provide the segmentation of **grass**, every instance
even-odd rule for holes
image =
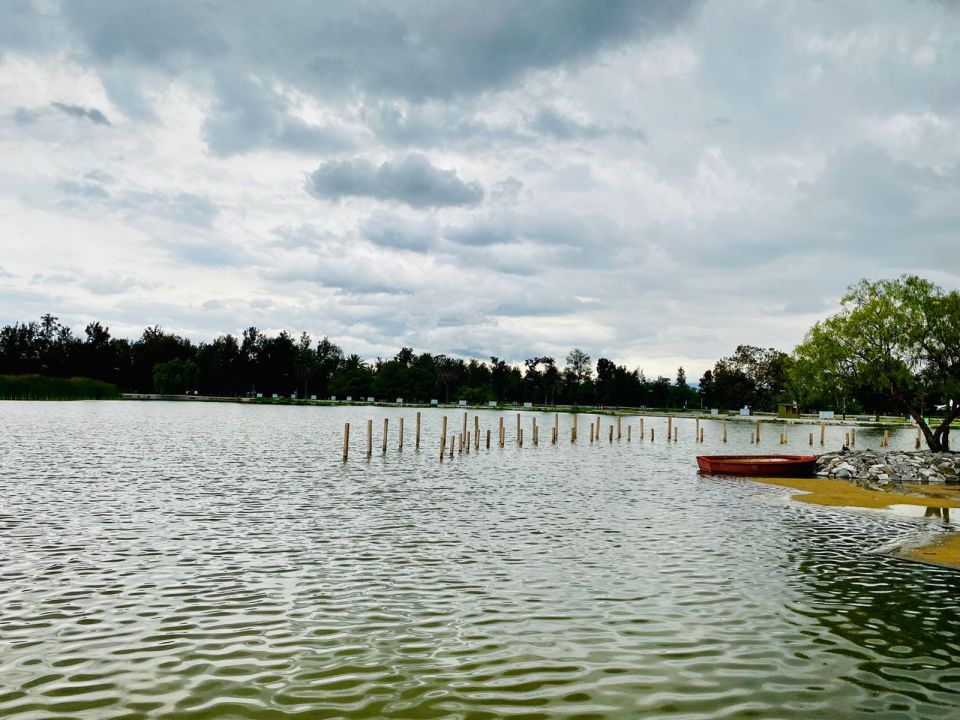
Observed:
[[[120,399],[121,395],[116,386],[102,381],[81,377],[66,378],[37,375],[0,375],[0,400],[61,400]]]

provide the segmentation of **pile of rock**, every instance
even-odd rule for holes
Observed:
[[[960,453],[934,453],[927,451],[843,451],[821,455],[817,460],[818,476],[848,480],[860,486],[878,490],[886,490],[901,484],[936,484],[960,482]]]

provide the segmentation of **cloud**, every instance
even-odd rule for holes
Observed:
[[[212,226],[213,221],[219,213],[219,207],[206,197],[199,194],[184,192],[170,194],[163,192],[136,191],[127,195],[122,201],[123,206],[138,213],[145,213],[173,222],[207,228]]]
[[[621,124],[602,125],[587,121],[583,121],[564,114],[554,108],[545,107],[540,109],[528,123],[533,132],[566,141],[595,139],[607,135],[616,135],[641,141],[646,141],[647,137],[644,130]]]
[[[464,182],[458,176],[456,170],[437,169],[424,155],[412,154],[397,161],[385,161],[378,167],[366,159],[332,161],[322,164],[308,176],[307,191],[316,198],[340,199],[346,197],[364,197],[403,203],[416,208],[428,208],[476,205],[484,199],[483,187],[476,181]]]
[[[222,74],[216,85],[217,98],[213,111],[207,117],[203,126],[203,135],[211,151],[224,157],[260,148],[274,148],[299,152],[324,153],[346,149],[355,143],[339,128],[306,122],[293,114],[290,102],[279,93],[249,79]]]
[[[68,115],[80,118],[85,118],[96,124],[109,126],[112,124],[101,111],[95,108],[90,108],[58,102],[54,102],[50,104],[58,110]]]

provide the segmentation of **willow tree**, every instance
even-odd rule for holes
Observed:
[[[869,387],[887,396],[919,425],[930,450],[948,452],[950,424],[960,411],[960,292],[943,292],[939,286],[916,276],[905,275],[896,280],[862,281],[850,287],[842,299],[840,311],[814,326],[795,350],[794,379],[803,386],[827,394],[838,387]],[[927,423],[923,411],[926,402],[943,406],[944,415],[933,428]]]

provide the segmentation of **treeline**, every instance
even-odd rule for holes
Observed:
[[[93,400],[116,399],[121,396],[115,385],[101,381],[82,377],[65,378],[36,375],[0,375],[0,400],[78,400],[89,399]]]
[[[401,348],[394,357],[370,362],[356,354],[348,354],[325,337],[316,342],[305,332],[297,336],[282,332],[272,337],[251,326],[239,336],[223,335],[210,342],[197,343],[157,327],[147,327],[136,341],[112,337],[108,328],[97,322],[88,324],[80,337],[52,315],[44,315],[39,321],[7,325],[0,330],[0,373],[13,375],[34,374],[57,377],[82,376],[113,384],[125,391],[176,394],[188,392],[217,396],[273,395],[326,398],[330,396],[414,401],[531,402],[536,404],[601,405],[640,407],[700,407],[699,391],[689,385],[682,366],[674,380],[663,376],[648,379],[640,369],[629,369],[604,357],[594,363],[581,349],[573,349],[560,364],[554,357],[531,357],[518,367],[493,356],[487,361],[467,360]]]

